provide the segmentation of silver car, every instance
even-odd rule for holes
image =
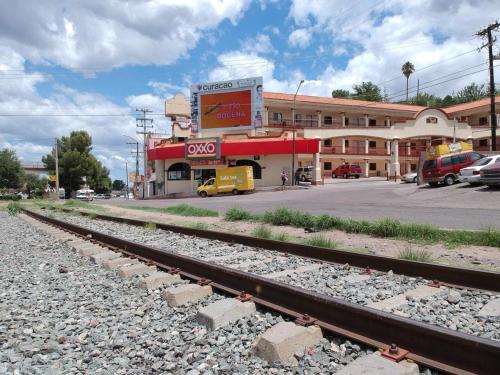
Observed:
[[[480,179],[480,173],[481,169],[498,161],[500,161],[500,155],[496,155],[492,156],[488,156],[481,159],[475,162],[475,163],[468,167],[461,169],[459,173],[458,178],[460,182],[467,182],[472,185],[477,184],[481,184]]]
[[[415,171],[406,174],[402,176],[401,177],[401,181],[408,183],[416,183],[417,181],[417,172]]]

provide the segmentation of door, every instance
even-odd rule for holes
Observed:
[[[205,184],[205,189],[208,195],[212,196],[217,194],[216,184],[215,183],[215,179],[211,178],[213,179],[209,179]]]

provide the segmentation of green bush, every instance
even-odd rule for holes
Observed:
[[[18,195],[1,195],[0,198],[0,200],[7,201],[17,201],[21,199],[22,198]]]
[[[432,258],[431,253],[425,250],[413,250],[410,246],[405,249],[400,251],[397,258],[401,259],[422,262],[431,262]]]
[[[258,227],[254,229],[253,234],[256,237],[264,239],[271,239],[273,235],[272,232],[267,226],[263,225],[259,225]]]
[[[278,241],[287,241],[289,240],[289,236],[285,233],[284,232],[277,234],[273,234],[272,239]]]
[[[249,212],[237,207],[233,207],[226,211],[224,219],[227,221],[251,221],[256,219],[256,216]]]
[[[95,213],[90,213],[88,216],[90,219],[95,220],[97,219],[97,214]]]
[[[187,204],[181,204],[176,206],[164,207],[148,207],[144,206],[134,207],[127,207],[127,208],[140,210],[154,212],[165,213],[183,216],[206,217],[218,217],[218,211],[208,209],[191,206]]]
[[[10,202],[7,206],[7,210],[9,215],[12,216],[17,216],[17,214],[21,211],[21,207],[19,203],[15,202]]]
[[[303,242],[305,245],[321,247],[335,249],[338,247],[337,243],[326,237],[322,235],[317,234],[308,239]]]

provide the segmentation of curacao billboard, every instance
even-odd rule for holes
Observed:
[[[217,129],[232,130],[239,130],[262,127],[263,105],[263,94],[262,77],[235,80],[192,85],[191,91],[191,127],[193,132],[201,132],[205,130],[213,130]]]

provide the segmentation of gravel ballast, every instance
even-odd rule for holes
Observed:
[[[143,374],[160,373],[183,374],[265,374],[306,373],[310,374],[331,373],[360,356],[372,352],[343,339],[327,337],[314,347],[296,355],[299,365],[295,368],[277,365],[272,366],[251,354],[251,346],[256,337],[284,318],[273,313],[260,311],[249,318],[241,319],[232,325],[210,332],[195,322],[196,310],[226,296],[215,294],[192,306],[171,309],[161,297],[161,289],[147,292],[136,287],[138,277],[125,280],[93,263],[89,259],[73,253],[69,247],[36,229],[17,217],[10,217],[0,211],[0,274],[0,374],[58,374],[62,373],[81,374]]]

